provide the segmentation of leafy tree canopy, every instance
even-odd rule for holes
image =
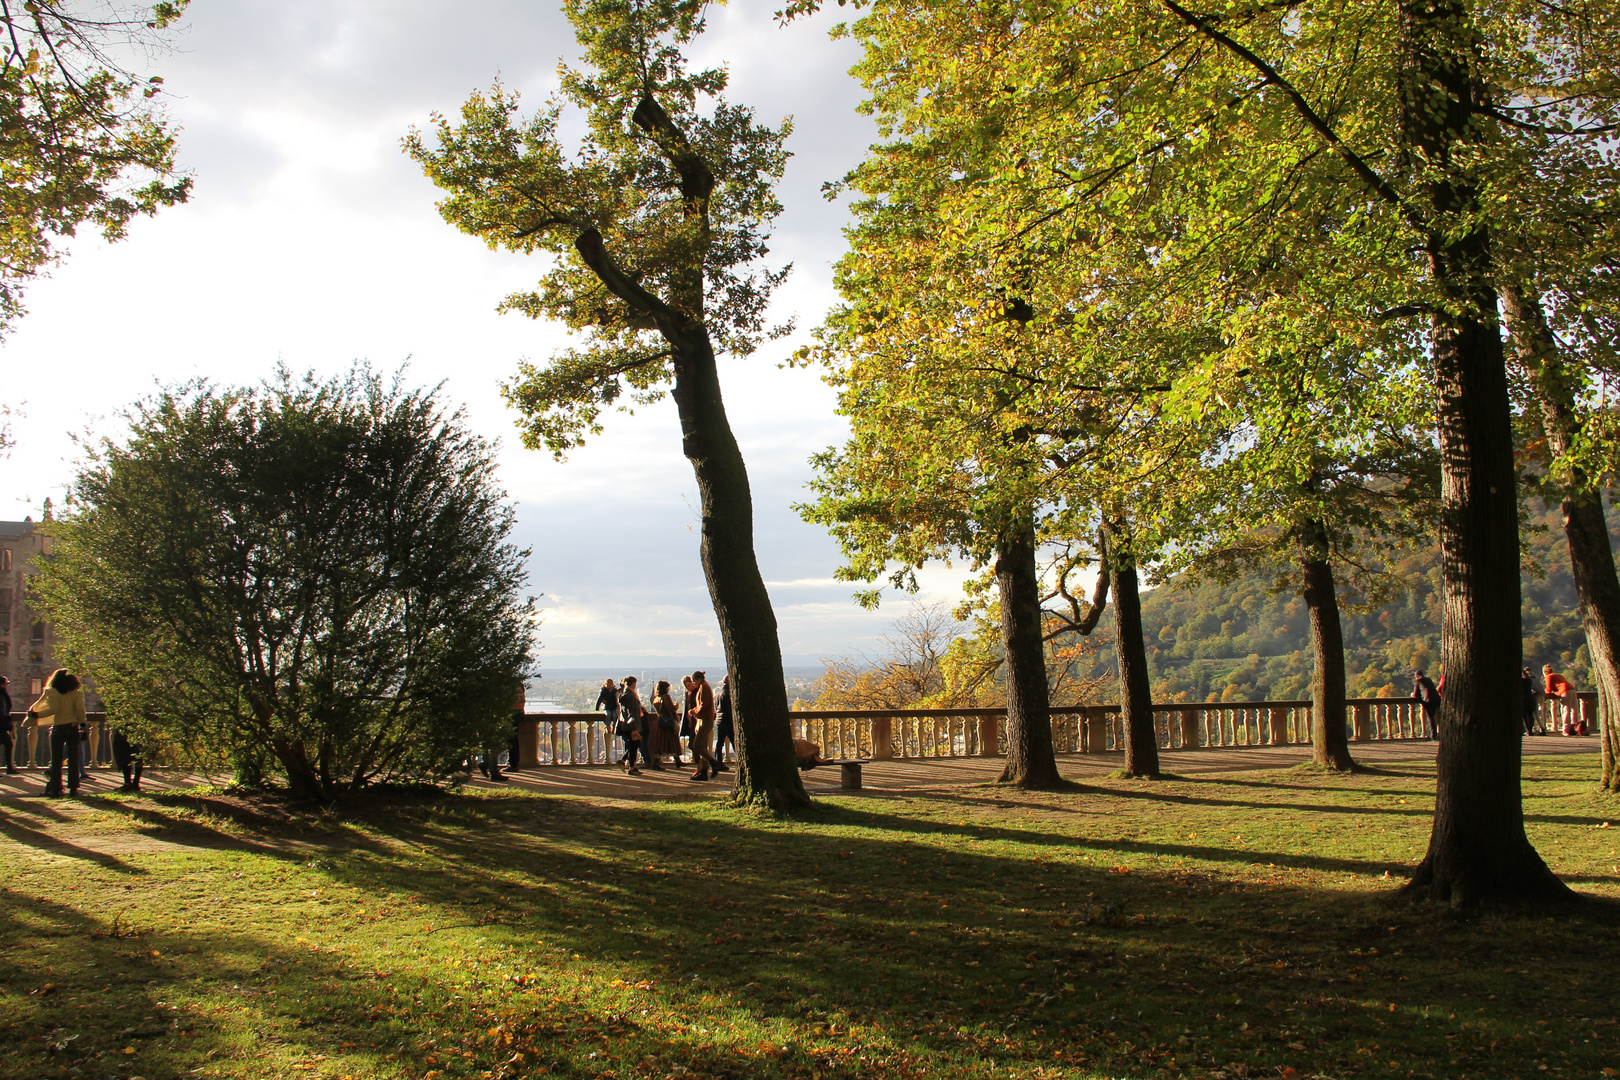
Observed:
[[[54,525],[55,549],[36,581],[41,607],[56,625],[66,656],[93,677],[121,727],[214,754],[226,750],[239,759],[273,754],[297,795],[325,797],[382,779],[440,776],[467,748],[503,731],[532,647],[532,602],[521,597],[526,553],[508,543],[514,512],[494,483],[494,451],[430,390],[413,390],[358,369],[328,383],[283,373],[260,388],[222,389],[200,382],[163,391],[128,412],[129,435],[100,442],[75,480],[75,511]]]
[[[585,52],[584,70],[564,69],[560,95],[528,119],[520,116],[518,96],[497,85],[465,102],[458,125],[439,117],[434,146],[414,131],[405,146],[435,184],[451,193],[439,206],[446,220],[495,248],[560,256],[536,289],[508,296],[501,309],[561,322],[584,335],[583,346],[557,354],[543,369],[525,364],[504,393],[525,416],[525,442],[562,456],[599,430],[602,409],[649,403],[662,397],[675,372],[669,341],[702,326],[718,350],[747,355],[764,339],[788,332],[766,321],[768,297],[789,271],[758,266],[768,252],[766,227],[782,210],[773,190],[785,167],[789,121],[774,129],[755,124],[752,110],[723,100],[727,76],[720,68],[689,72],[680,49],[703,30],[702,4],[681,0],[570,0],[567,9]],[[567,105],[583,111],[586,131],[575,149],[565,147],[561,128]]]
[[[0,333],[22,313],[24,287],[60,257],[60,243],[88,223],[109,240],[122,239],[132,218],[187,200],[192,180],[175,174],[175,136],[159,105],[162,77],[141,79],[126,71],[114,54],[121,46],[152,46],[180,15],[188,0],[137,6],[118,0],[103,5],[67,0],[0,1],[0,173],[4,176],[5,196],[0,202]]]

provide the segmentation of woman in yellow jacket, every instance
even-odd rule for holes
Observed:
[[[76,795],[80,782],[79,759],[79,727],[87,721],[83,691],[79,679],[64,669],[57,669],[52,675],[43,694],[28,711],[28,718],[50,728],[49,744],[51,757],[51,764],[44,795],[62,796],[62,766],[64,759],[68,762],[69,793]]]

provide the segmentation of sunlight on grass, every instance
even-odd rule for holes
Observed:
[[[969,787],[919,794],[827,798],[806,821],[768,822],[722,810],[711,801],[610,805],[516,792],[397,799],[338,815],[305,815],[220,793],[1,803],[5,963],[0,970],[0,1074],[24,1076],[576,1077],[1511,1076],[1543,1071],[1596,1077],[1620,1059],[1610,983],[1620,938],[1610,911],[1489,913],[1469,920],[1414,905],[1394,893],[1427,840],[1433,766],[1408,763],[1365,776],[1330,777],[1283,770],[1145,783],[1109,780],[1056,796]],[[1526,811],[1533,840],[1559,873],[1587,895],[1620,897],[1620,803],[1594,792],[1592,756],[1528,759]]]

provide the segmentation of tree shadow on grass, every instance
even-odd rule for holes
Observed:
[[[124,874],[139,875],[145,871],[128,863],[114,855],[76,844],[52,832],[51,825],[59,826],[64,819],[61,815],[44,822],[22,820],[20,815],[11,812],[11,807],[2,807],[0,811],[0,836],[40,852],[86,861],[108,870]]]
[[[1420,1070],[1439,1075],[1511,1075],[1561,1052],[1568,1067],[1593,1072],[1612,1058],[1614,1028],[1593,1039],[1592,1018],[1607,1007],[1605,960],[1617,942],[1613,924],[1588,919],[1463,921],[1374,892],[1314,891],[1279,882],[1211,880],[1224,861],[1273,858],[1266,853],[1070,839],[1032,830],[951,826],[858,807],[829,807],[812,822],[762,822],[701,807],[656,804],[607,811],[575,799],[486,795],[440,808],[397,807],[351,816],[349,827],[388,842],[352,846],[296,873],[326,890],[406,907],[382,920],[296,924],[322,948],[294,948],[281,936],[178,930],[137,942],[170,958],[189,948],[220,977],[193,989],[200,1027],[226,1001],[246,1019],[180,1045],[243,1053],[237,1032],[248,1022],[342,1071],[356,1055],[372,1055],[371,1075],[443,1067],[447,1076],[495,1073],[518,1051],[523,1075],[863,1076],[987,1076],[1049,1068],[1070,1076],[1273,1076],[1285,1069],[1361,1078]],[[1185,854],[1193,866],[1122,874],[1078,858],[1096,850]],[[423,1045],[428,1032],[494,1031],[514,1042],[468,1041],[469,1061]],[[555,978],[537,995],[518,982],[521,966]],[[84,927],[82,914],[29,899],[42,913]],[[111,1028],[95,999],[75,1016]],[[368,969],[337,950],[365,943]],[[1546,1001],[1561,1002],[1544,1028],[1534,1025]],[[228,990],[253,985],[258,996],[241,1003]]]

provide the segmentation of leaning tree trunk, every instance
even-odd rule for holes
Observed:
[[[639,279],[610,256],[597,229],[586,228],[575,241],[575,249],[607,288],[655,325],[668,344],[675,377],[672,391],[682,428],[683,452],[692,464],[701,499],[701,560],[725,647],[735,717],[738,760],[733,803],[787,811],[810,803],[797,769],[776,620],[754,551],[751,494],[745,465],[724,409],[712,341],[704,319],[705,255],[712,240],[708,206],[716,180],[708,163],[648,90],[632,113],[632,121],[654,139],[680,178],[684,217],[691,232],[691,261],[671,275],[669,303],[647,291]]]
[[[1302,595],[1308,608],[1314,661],[1312,684],[1312,736],[1314,764],[1342,771],[1349,771],[1356,767],[1350,753],[1345,721],[1346,711],[1346,682],[1342,630],[1332,566],[1327,560],[1328,538],[1320,521],[1310,520],[1300,530],[1300,562],[1303,585]]]
[[[1124,775],[1134,777],[1155,777],[1159,774],[1158,737],[1153,715],[1150,678],[1142,627],[1137,567],[1124,524],[1116,521],[1107,526],[1109,551],[1108,568],[1115,599],[1116,652],[1119,666],[1121,719],[1124,733]]]
[[[1400,0],[1402,138],[1430,176],[1422,237],[1432,283],[1441,296],[1430,319],[1442,470],[1441,548],[1443,569],[1441,658],[1448,687],[1441,705],[1436,804],[1429,848],[1408,886],[1458,906],[1486,897],[1543,897],[1568,893],[1527,840],[1522,817],[1520,692],[1521,646],[1517,486],[1505,365],[1497,323],[1489,233],[1478,221],[1479,191],[1452,156],[1459,143],[1477,136],[1470,14],[1463,0]]]
[[[1603,788],[1620,792],[1620,586],[1600,490],[1593,489],[1585,472],[1577,469],[1561,508],[1582,620],[1599,696],[1599,720],[1602,749]],[[1500,292],[1510,325],[1515,353],[1532,378],[1540,404],[1542,420],[1550,451],[1556,457],[1568,452],[1579,430],[1574,385],[1546,321],[1540,303],[1514,286]]]
[[[781,811],[810,805],[796,764],[777,624],[754,551],[751,493],[745,465],[723,405],[714,355],[706,330],[689,326],[674,348],[675,383],[673,391],[683,434],[683,451],[692,464],[701,499],[701,559],[725,648],[735,716],[738,763],[732,801],[739,805],[758,805]]]
[[[1056,764],[1051,727],[1049,689],[1045,660],[1042,611],[1036,560],[1036,543],[1033,521],[1026,521],[1010,532],[1000,545],[994,569],[999,592],[1006,671],[1007,718],[1006,725],[1007,760],[999,781],[1024,789],[1052,790],[1063,786]]]

